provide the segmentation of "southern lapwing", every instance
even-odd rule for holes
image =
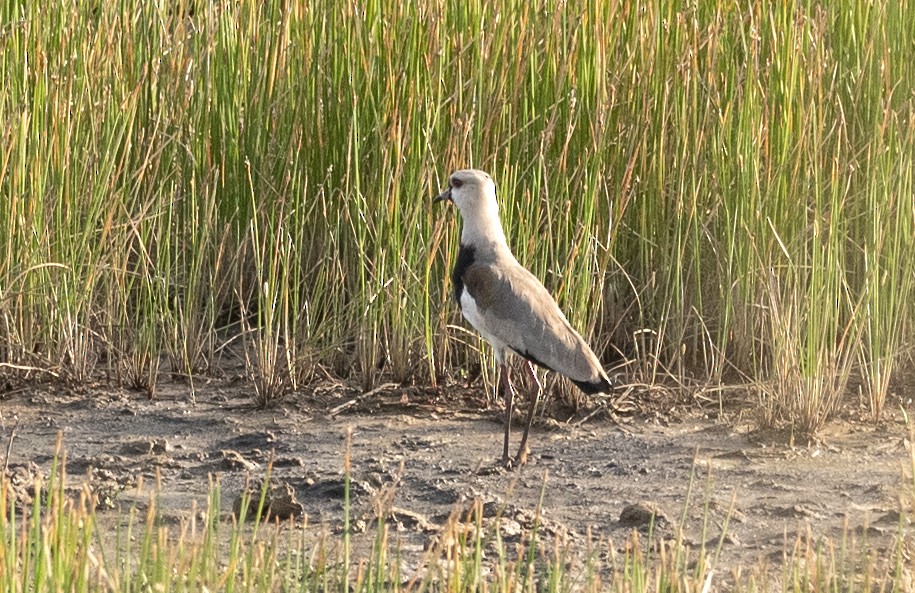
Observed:
[[[469,169],[456,171],[450,176],[448,189],[435,198],[434,202],[450,201],[460,210],[463,222],[458,258],[452,273],[453,294],[464,316],[493,348],[500,372],[500,385],[505,401],[503,465],[525,464],[527,455],[527,440],[541,386],[530,363],[556,372],[568,378],[586,394],[609,393],[612,385],[597,357],[578,332],[573,329],[555,301],[540,281],[517,261],[509,247],[499,218],[494,181],[483,171]],[[518,454],[513,460],[508,457],[514,394],[506,358],[508,351],[528,360],[528,367],[538,387],[538,395],[532,399]]]

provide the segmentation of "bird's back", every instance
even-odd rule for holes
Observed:
[[[473,249],[463,248],[454,271],[455,295],[459,299],[470,297],[473,303],[461,302],[464,314],[480,333],[497,347],[502,346],[537,364],[566,376],[586,393],[609,392],[611,385],[596,356],[581,336],[571,326],[553,298],[539,280],[525,268],[508,252],[490,251],[475,253]]]

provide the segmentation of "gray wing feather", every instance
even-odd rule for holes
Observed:
[[[606,381],[606,376],[596,356],[584,340],[571,326],[553,298],[537,278],[517,263],[497,265],[481,262],[472,264],[463,276],[464,284],[476,303],[490,334],[497,337],[517,354],[564,375],[573,381],[588,383]]]

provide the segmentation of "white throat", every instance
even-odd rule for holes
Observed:
[[[461,244],[481,248],[490,246],[494,249],[501,247],[508,248],[507,241],[500,220],[496,200],[487,200],[484,207],[469,212],[462,212],[463,226],[462,224]]]

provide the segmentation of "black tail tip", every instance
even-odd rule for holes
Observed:
[[[589,382],[587,381],[579,381],[571,380],[581,391],[587,395],[592,395],[601,393],[606,394],[610,394],[613,390],[613,385],[607,378],[603,378],[598,381]]]

